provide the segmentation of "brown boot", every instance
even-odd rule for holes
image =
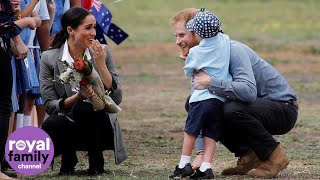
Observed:
[[[289,163],[289,160],[286,155],[281,145],[279,144],[275,150],[272,153],[268,160],[264,161],[262,161],[261,165],[256,169],[251,170],[248,174],[249,176],[253,177],[257,177],[272,178],[276,177],[279,172],[285,168],[286,168]]]
[[[253,150],[250,149],[249,151],[239,158],[237,162],[237,166],[235,167],[224,169],[221,174],[224,175],[241,175],[245,174],[249,171],[255,168],[259,167],[259,166],[261,162]]]

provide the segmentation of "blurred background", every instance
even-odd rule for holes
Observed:
[[[176,0],[104,0],[103,2],[112,13],[113,17],[112,21],[129,34],[129,38],[118,46],[108,39],[121,80],[123,91],[122,110],[119,114],[119,121],[123,129],[124,137],[129,158],[122,165],[115,166],[110,152],[105,152],[106,162],[105,168],[110,170],[100,178],[105,179],[168,179],[168,175],[179,161],[182,146],[183,130],[187,114],[184,109],[185,98],[190,94],[190,82],[184,75],[182,67],[185,63],[178,58],[179,50],[175,44],[175,38],[169,23],[170,18],[184,8],[194,7],[199,8],[204,7],[218,16],[221,21],[224,32],[233,39],[245,43],[256,51],[262,57],[276,68],[289,82],[297,94],[300,107],[298,120],[295,127],[288,134],[275,137],[282,143],[291,160],[289,166],[278,175],[278,179],[320,179],[320,173],[320,85],[319,81],[320,77],[320,24],[319,17],[320,1],[315,0]],[[214,169],[217,173],[221,172],[224,168],[235,165],[237,160],[226,148],[219,144],[213,165]],[[45,173],[29,179],[61,178],[56,175],[59,168],[54,171],[49,170]],[[226,177],[218,176],[218,179],[251,179],[245,176]],[[88,165],[87,160],[83,160],[76,167],[85,169]],[[83,177],[75,176],[67,179],[83,179]]]

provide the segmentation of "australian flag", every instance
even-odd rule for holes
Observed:
[[[97,24],[96,29],[96,37],[95,38],[102,44],[107,44],[107,42],[104,36],[104,32],[100,26],[101,25]]]
[[[121,29],[117,26],[115,24],[111,23],[112,17],[112,15],[108,8],[98,0],[83,0],[82,5],[83,7],[87,9],[90,7],[92,8],[90,10],[95,17],[97,22],[96,35],[96,39],[98,39],[102,44],[106,44],[106,41],[104,35],[105,34],[118,45],[129,36]]]
[[[121,29],[117,26],[115,24],[111,23],[109,29],[108,34],[107,32],[107,36],[111,39],[118,45],[128,37],[128,34],[126,33]]]
[[[94,16],[95,16],[98,26],[99,24],[101,28],[106,35],[108,32],[109,27],[111,23],[112,17],[112,15],[105,5],[100,2],[101,1],[94,0],[92,6],[91,11]]]

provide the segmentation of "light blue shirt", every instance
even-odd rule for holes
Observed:
[[[293,90],[285,78],[273,67],[263,59],[254,51],[246,45],[237,41],[231,40],[230,43],[230,65],[229,70],[232,75],[233,80],[227,81],[224,79],[212,79],[211,84],[209,91],[213,94],[226,97],[231,100],[237,100],[245,102],[254,102],[257,97],[264,98],[275,101],[282,101],[297,100],[297,97]]]
[[[198,45],[190,49],[189,53],[185,62],[184,71],[186,76],[192,78],[197,71],[202,70],[208,74],[215,79],[220,79],[228,81],[232,81],[232,77],[229,72],[230,52],[230,40],[228,35],[220,33],[216,36],[209,38],[203,38]],[[220,96],[210,93],[208,89],[196,90],[192,87],[192,94],[190,98],[189,103],[196,102],[212,98],[216,98],[224,102],[227,101],[225,97]]]
[[[297,97],[293,90],[289,84],[286,80],[278,71],[259,56],[256,52],[246,45],[238,41],[230,40],[230,72],[233,76],[233,80],[229,81],[225,81],[220,79],[212,79],[209,89],[211,93],[226,97],[231,100],[246,102],[254,102],[257,97],[274,101],[282,101],[297,100]],[[204,148],[203,138],[198,137],[195,145],[197,150],[203,150]]]

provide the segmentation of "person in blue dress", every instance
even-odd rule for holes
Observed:
[[[20,19],[20,10],[18,1],[12,1],[12,3],[8,0],[0,0],[0,55],[1,59],[0,64],[0,81],[2,84],[0,90],[0,160],[2,161],[4,154],[5,145],[8,133],[10,115],[11,113],[11,106],[12,84],[11,54],[21,58],[25,58],[28,52],[26,47],[21,40],[20,35],[21,29],[27,26],[31,28],[35,28],[35,23],[33,19],[28,18],[24,18]],[[10,177],[5,174],[2,170],[0,164],[0,179],[9,179]],[[10,41],[14,42],[12,47]]]

